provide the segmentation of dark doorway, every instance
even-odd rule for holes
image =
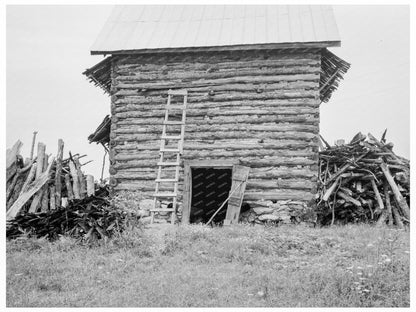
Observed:
[[[223,168],[217,169],[213,167],[203,168],[193,167],[195,168],[191,168],[191,175],[192,181],[190,218],[189,219],[190,223],[199,223],[201,222],[206,223],[227,198],[231,189],[232,177],[232,168],[226,169]],[[225,219],[227,208],[227,203],[214,218],[213,223],[219,223]]]

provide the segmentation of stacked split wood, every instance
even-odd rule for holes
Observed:
[[[320,173],[318,197],[318,211],[320,222],[324,224],[355,222],[371,222],[394,224],[400,227],[410,222],[410,161],[397,155],[392,151],[393,143],[385,144],[385,133],[380,141],[370,134],[366,137],[359,132],[349,144],[342,144],[338,146],[330,146],[325,142],[327,146],[320,154]]]
[[[278,50],[209,52],[130,55],[113,55],[112,60],[112,88],[110,151],[110,183],[115,191],[128,190],[139,191],[151,197],[154,191],[160,138],[168,89],[188,89],[188,105],[183,160],[232,160],[251,169],[244,199],[256,206],[257,201],[261,207],[265,199],[275,202],[290,200],[308,202],[315,197],[318,168],[318,148],[321,54],[321,50],[311,50],[300,52]],[[180,181],[184,181],[182,170]]]
[[[63,159],[64,142],[60,138],[58,141],[58,149],[56,157],[46,154],[46,147],[44,143],[39,142],[37,148],[37,155],[33,158],[27,158],[24,163],[20,154],[20,149],[22,144],[19,140],[12,148],[7,151],[6,192],[6,216],[7,220],[14,219],[17,215],[25,212],[34,213],[41,211],[43,212],[56,209],[60,207],[65,207],[68,203],[74,199],[81,199],[87,196],[94,194],[94,178],[89,175],[85,176],[81,170],[81,165],[79,159],[85,156],[73,155],[69,154],[69,158]]]

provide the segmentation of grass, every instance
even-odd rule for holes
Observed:
[[[167,307],[199,307],[203,306],[236,307],[409,307],[409,232],[405,230],[378,228],[367,225],[355,225],[327,228],[312,228],[300,226],[292,226],[271,228],[246,226],[239,226],[223,228],[209,228],[195,225],[177,227],[159,237],[153,232],[136,229],[130,230],[96,246],[84,246],[65,236],[53,243],[40,239],[25,238],[7,242],[7,307],[54,307],[103,306],[146,307],[150,306]]]

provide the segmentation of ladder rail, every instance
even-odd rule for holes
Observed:
[[[157,176],[155,180],[155,189],[153,207],[151,210],[151,223],[154,222],[155,213],[165,211],[171,211],[171,224],[174,224],[175,220],[177,206],[179,177],[180,173],[181,157],[183,150],[186,120],[187,98],[187,90],[169,90],[167,102],[165,109],[165,114],[162,128],[162,132],[160,144],[159,159],[157,172]],[[157,207],[158,198],[162,198],[172,198],[172,208],[167,208]],[[162,170],[167,167],[175,167],[175,174],[174,178],[162,178]],[[167,135],[167,125],[180,125],[180,135]],[[173,189],[172,193],[160,193],[160,183],[173,183]],[[181,121],[169,121],[169,115],[172,110],[179,111],[177,110],[182,110]],[[183,96],[183,105],[172,105],[172,96]],[[166,140],[177,140],[177,148],[166,147]],[[172,163],[172,160],[165,160],[165,153],[173,153],[171,157],[176,154],[176,161]]]

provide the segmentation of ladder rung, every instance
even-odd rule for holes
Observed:
[[[168,90],[168,94],[171,95],[187,95],[188,91],[187,93],[187,90],[170,90],[172,89]]]
[[[163,148],[159,151],[162,152],[180,152],[180,150],[178,149],[171,149],[167,148]]]
[[[178,162],[158,162],[157,165],[160,166],[180,166],[180,163]]]
[[[180,136],[171,136],[163,135],[162,134],[161,139],[167,139],[178,140],[182,139],[182,136],[178,135]]]
[[[177,193],[156,193],[152,195],[154,196],[152,197],[177,197]]]
[[[186,124],[182,121],[166,121],[162,124],[167,125],[183,125]]]
[[[172,178],[174,179],[164,179],[160,178],[162,179],[156,179],[157,184],[159,181],[159,183],[162,182],[178,182],[178,179]]]
[[[175,109],[182,110],[186,109],[186,106],[184,105],[166,105],[166,109]]]

